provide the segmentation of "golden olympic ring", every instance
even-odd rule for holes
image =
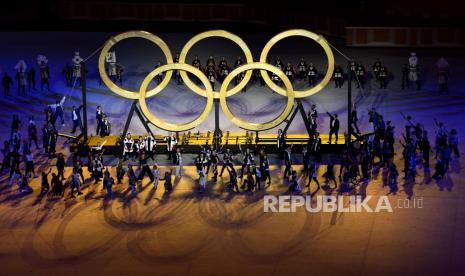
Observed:
[[[111,47],[120,41],[129,38],[143,38],[148,40],[159,46],[165,56],[167,64],[173,63],[172,55],[168,46],[161,38],[149,32],[143,31],[129,31],[117,35],[113,37],[106,41],[100,53],[98,64],[99,72],[102,80],[107,86],[111,90],[117,94],[125,98],[132,99],[138,99],[139,95],[135,92],[123,89],[117,85],[109,78],[105,68],[105,58]],[[153,96],[159,92],[163,89],[168,85],[172,75],[172,71],[167,72],[162,81],[158,86],[151,90],[147,92],[147,97]]]
[[[265,63],[257,62],[245,64],[235,69],[226,77],[221,86],[220,91],[220,102],[222,109],[225,114],[233,123],[242,128],[250,130],[258,131],[270,129],[278,125],[285,120],[292,110],[294,102],[294,92],[292,85],[290,81],[283,71],[272,65]],[[283,82],[286,88],[287,104],[285,108],[281,114],[276,118],[268,122],[262,123],[253,123],[245,121],[233,115],[229,109],[226,102],[227,94],[227,89],[229,84],[233,79],[236,76],[240,73],[247,70],[252,70],[254,69],[261,69],[261,72],[265,72],[263,70],[269,71],[277,75]]]
[[[179,59],[179,63],[184,63],[188,52],[195,44],[204,39],[214,37],[220,37],[228,39],[232,41],[238,45],[244,53],[247,63],[253,62],[253,57],[250,50],[245,42],[238,36],[229,32],[222,30],[211,30],[196,35],[189,40],[184,46],[180,53]],[[196,93],[202,96],[206,97],[205,91],[200,87],[194,83],[192,81],[185,72],[181,72],[181,76],[186,86]],[[231,96],[241,91],[243,87],[247,84],[250,79],[252,75],[252,71],[248,71],[242,80],[233,88],[227,91],[227,97]],[[214,93],[215,99],[219,99],[219,93]]]
[[[151,123],[162,129],[176,132],[189,130],[199,125],[208,115],[212,108],[214,99],[219,99],[224,113],[233,123],[242,128],[256,131],[265,130],[275,127],[285,120],[292,110],[295,98],[301,98],[310,96],[320,91],[330,82],[334,69],[334,57],[328,42],[321,36],[309,31],[301,29],[295,29],[280,33],[272,38],[265,46],[260,56],[260,62],[254,62],[251,52],[245,42],[238,36],[223,30],[214,30],[201,33],[190,39],[183,48],[180,54],[179,63],[174,63],[171,53],[166,43],[156,35],[143,31],[131,31],[119,34],[109,39],[104,45],[100,54],[98,67],[101,78],[110,90],[125,98],[132,99],[139,99],[141,110]],[[290,36],[302,36],[315,40],[324,50],[328,60],[328,68],[325,76],[321,82],[314,87],[303,91],[294,91],[291,83],[283,71],[276,67],[266,63],[268,53],[273,45],[279,41]],[[166,58],[167,64],[159,67],[152,71],[144,80],[140,88],[139,93],[123,89],[111,81],[105,69],[105,58],[111,47],[118,42],[128,38],[144,38],[154,43],[160,47]],[[211,84],[204,73],[196,68],[185,63],[187,52],[200,40],[212,37],[220,37],[228,39],[234,42],[241,48],[245,55],[247,63],[233,70],[224,80],[219,93],[214,93]],[[245,121],[233,115],[227,106],[226,98],[240,92],[250,79],[254,69],[260,70],[263,79],[271,89],[283,96],[288,96],[287,104],[282,113],[274,120],[263,123],[253,123]],[[179,70],[184,83],[197,94],[207,98],[207,103],[205,109],[197,118],[190,122],[181,124],[168,123],[154,116],[147,107],[146,98],[154,96],[167,86],[174,70]],[[156,75],[168,71],[160,84],[147,92],[148,85]],[[233,78],[246,70],[245,77],[233,89],[227,89]],[[274,73],[283,81],[285,88],[280,87],[272,81],[266,71]],[[193,74],[203,82],[205,90],[192,82],[185,71]]]
[[[326,54],[328,61],[328,68],[325,77],[317,85],[306,90],[300,91],[296,90],[295,98],[302,98],[310,96],[315,94],[322,90],[329,82],[333,74],[334,68],[334,57],[332,51],[328,42],[321,36],[312,32],[302,29],[294,29],[286,31],[280,33],[271,38],[264,47],[260,56],[260,62],[267,62],[267,57],[270,50],[277,42],[285,38],[293,36],[301,36],[309,38],[315,41],[322,47]],[[269,76],[265,71],[261,71],[261,75],[264,80],[269,87],[274,91],[278,93],[283,96],[286,96],[286,91],[271,80]]]
[[[180,63],[170,63],[156,68],[150,73],[147,76],[143,81],[141,85],[138,97],[141,110],[150,122],[160,128],[170,131],[175,131],[177,132],[189,130],[195,127],[205,120],[212,108],[214,99],[212,87],[207,77],[198,69],[191,65]],[[178,124],[174,123],[168,123],[153,115],[147,106],[146,102],[147,92],[147,88],[156,75],[166,71],[172,72],[172,70],[178,70],[187,71],[198,77],[205,87],[205,91],[207,98],[207,103],[203,112],[195,119],[190,122]],[[155,94],[159,92],[158,90]]]

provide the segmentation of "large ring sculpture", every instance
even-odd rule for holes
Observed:
[[[316,85],[312,87],[307,90],[301,91],[296,90],[295,97],[298,98],[302,98],[310,96],[317,93],[323,89],[329,82],[333,74],[334,68],[334,57],[332,51],[328,42],[321,36],[309,31],[301,29],[295,29],[282,32],[270,39],[264,47],[260,56],[260,62],[267,62],[267,57],[269,52],[274,45],[279,41],[285,38],[293,36],[300,36],[309,38],[315,41],[322,47],[326,54],[328,62],[328,68],[325,77]],[[285,96],[286,92],[284,89],[273,82],[265,71],[261,71],[261,75],[264,80],[269,87],[274,91],[278,93],[283,96]]]
[[[180,63],[172,63],[158,67],[150,73],[147,76],[142,82],[139,93],[139,102],[141,110],[150,122],[162,129],[170,131],[185,131],[195,127],[205,120],[212,108],[213,104],[213,92],[212,87],[207,77],[198,69],[191,65]],[[187,123],[168,123],[153,115],[148,108],[146,102],[147,92],[147,88],[154,77],[163,72],[167,71],[172,72],[172,70],[178,70],[187,71],[193,74],[201,80],[206,89],[204,91],[207,98],[207,103],[203,112],[195,119]]]
[[[287,76],[281,70],[274,66],[266,63],[254,62],[256,63],[249,63],[241,66],[233,70],[224,80],[220,89],[220,103],[223,111],[228,119],[235,124],[240,127],[245,129],[257,131],[270,129],[278,125],[285,120],[292,110],[294,102],[294,93],[291,82]],[[281,114],[275,119],[265,123],[253,123],[245,121],[233,115],[229,109],[226,102],[227,94],[227,89],[229,84],[233,79],[237,75],[247,70],[249,72],[254,69],[259,69],[269,71],[277,75],[283,82],[286,88],[287,95],[287,104],[285,108]]]
[[[188,52],[195,44],[204,39],[214,37],[220,37],[228,39],[232,41],[238,45],[244,53],[247,63],[253,62],[253,57],[246,43],[238,36],[229,32],[222,30],[211,30],[196,35],[187,42],[184,46],[180,53],[179,58],[179,63],[184,63]],[[227,91],[227,97],[231,96],[241,91],[243,87],[247,84],[251,77],[253,71],[247,71],[243,79],[233,88]],[[192,81],[185,72],[181,72],[181,76],[186,86],[196,93],[200,95],[205,97],[205,91],[194,83]],[[219,97],[219,93],[214,93],[215,98],[218,99]]]
[[[334,57],[329,44],[323,37],[307,30],[295,29],[280,33],[272,38],[265,46],[260,56],[260,62],[254,62],[252,55],[246,43],[238,36],[223,30],[214,30],[201,33],[190,39],[182,49],[178,63],[173,63],[172,55],[166,43],[156,35],[143,31],[131,31],[119,34],[109,39],[104,45],[99,57],[99,72],[102,79],[109,89],[122,97],[130,99],[138,99],[142,111],[149,121],[160,128],[169,131],[185,131],[195,127],[205,120],[212,108],[214,99],[219,99],[224,113],[233,123],[242,128],[255,131],[265,130],[275,127],[285,120],[292,110],[295,98],[301,98],[313,95],[322,90],[329,82],[334,70]],[[266,63],[268,53],[274,44],[281,40],[291,36],[303,36],[314,40],[324,49],[328,62],[328,67],[325,77],[316,86],[304,91],[294,91],[288,78],[281,70],[274,66]],[[111,47],[118,42],[128,38],[143,38],[153,42],[160,47],[165,56],[167,64],[157,68],[147,75],[140,87],[139,92],[135,92],[123,89],[110,80],[105,69],[105,58]],[[235,69],[226,77],[221,86],[219,94],[214,92],[208,79],[204,73],[196,68],[185,63],[188,51],[200,40],[212,37],[220,37],[228,39],[236,43],[244,53],[247,63]],[[260,70],[262,77],[270,88],[281,95],[288,97],[286,107],[278,117],[271,121],[263,123],[253,123],[245,121],[232,114],[227,105],[226,98],[238,93],[250,80],[252,73],[255,69]],[[155,95],[167,86],[174,70],[179,70],[186,86],[197,94],[207,98],[207,103],[203,112],[195,119],[187,123],[168,123],[153,115],[147,107],[146,99]],[[166,73],[161,83],[151,90],[147,91],[149,84],[156,75],[165,72]],[[234,87],[228,90],[228,87],[233,78],[246,70],[244,78]],[[285,88],[280,87],[272,81],[266,71],[274,73],[283,81]],[[192,82],[187,75],[186,71],[194,75],[201,80],[205,88],[200,87]]]
[[[171,52],[167,44],[159,37],[149,32],[143,31],[129,31],[117,35],[109,39],[104,45],[100,53],[98,64],[99,72],[102,80],[107,86],[111,90],[115,93],[125,98],[132,99],[138,99],[139,95],[135,92],[126,90],[122,88],[117,85],[109,78],[106,70],[105,69],[105,58],[111,47],[120,41],[130,38],[143,38],[148,40],[159,46],[166,58],[167,64],[173,63],[173,60]],[[160,85],[151,90],[147,92],[147,97],[153,96],[159,92],[168,85],[172,75],[172,71],[168,71]]]

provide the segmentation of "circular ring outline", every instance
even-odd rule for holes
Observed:
[[[169,131],[179,132],[188,130],[194,128],[205,120],[209,114],[213,106],[214,99],[212,87],[207,77],[199,70],[193,66],[182,63],[169,63],[156,68],[146,76],[141,85],[139,93],[139,104],[143,113],[150,122],[160,128]],[[191,121],[186,123],[168,123],[160,119],[151,113],[147,106],[146,100],[147,88],[157,74],[167,71],[171,72],[174,70],[178,70],[187,71],[199,78],[206,88],[205,90],[207,98],[207,102],[204,110],[198,117]]]
[[[258,62],[254,62],[245,64],[235,69],[226,77],[221,86],[220,91],[220,102],[223,112],[230,121],[241,128],[256,131],[267,130],[275,127],[283,122],[288,116],[293,109],[294,101],[294,91],[291,83],[287,76],[281,70],[274,66],[266,63]],[[229,84],[235,76],[244,71],[254,69],[260,69],[262,73],[264,70],[269,71],[277,75],[283,82],[286,88],[287,96],[287,104],[284,110],[273,120],[263,123],[251,123],[234,116],[227,105],[226,99],[227,97],[227,89]]]
[[[184,46],[180,53],[179,59],[179,63],[184,63],[187,56],[188,51],[197,43],[202,40],[207,38],[218,37],[229,39],[238,45],[244,53],[247,63],[252,63],[254,62],[252,54],[246,43],[238,36],[234,34],[224,30],[211,30],[204,32],[200,33],[191,38]],[[181,76],[186,86],[199,95],[206,97],[206,91],[194,83],[192,81],[186,73],[182,71]],[[247,85],[252,75],[252,71],[247,71],[243,79],[235,86],[231,89],[227,91],[227,97],[231,96],[241,91],[243,87]],[[215,100],[220,98],[219,93],[214,93]]]
[[[125,39],[132,38],[142,38],[150,41],[159,46],[165,56],[167,64],[173,63],[173,58],[170,50],[167,44],[159,37],[149,32],[139,30],[135,30],[122,33],[112,37],[106,41],[100,53],[98,63],[98,67],[100,76],[102,80],[109,89],[120,96],[129,99],[138,99],[139,95],[135,92],[121,88],[110,79],[105,69],[105,59],[106,55],[114,45],[121,41]],[[157,94],[169,84],[173,72],[169,70],[165,75],[161,83],[157,86],[151,90],[146,93],[146,97],[151,97]]]
[[[285,38],[293,36],[300,36],[312,39],[316,42],[322,47],[326,54],[328,61],[328,65],[326,74],[322,80],[316,85],[306,90],[298,91],[300,90],[295,90],[295,98],[303,98],[308,97],[317,93],[321,91],[330,81],[332,77],[334,69],[335,62],[333,53],[329,44],[323,36],[314,33],[303,29],[292,29],[280,33],[271,38],[264,47],[260,55],[260,62],[266,63],[268,54],[271,49],[276,43]],[[261,71],[261,75],[267,85],[274,91],[278,93],[284,97],[286,95],[286,91],[281,87],[273,82],[269,76],[265,71]]]

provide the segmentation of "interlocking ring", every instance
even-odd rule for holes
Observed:
[[[246,43],[238,36],[223,30],[214,30],[201,33],[195,36],[188,41],[181,51],[178,63],[174,63],[171,53],[166,43],[156,35],[143,31],[131,31],[119,34],[109,39],[104,45],[99,57],[99,70],[101,78],[110,90],[125,98],[132,99],[139,99],[141,110],[150,122],[160,128],[169,131],[185,131],[195,127],[205,120],[212,108],[214,99],[219,99],[224,113],[233,123],[242,128],[255,131],[267,130],[276,126],[286,119],[292,110],[295,98],[301,98],[310,96],[322,90],[329,82],[334,70],[334,57],[328,42],[321,36],[307,30],[295,29],[280,33],[272,38],[265,46],[260,56],[260,62],[254,62],[252,55]],[[299,91],[294,91],[290,81],[283,71],[272,65],[266,63],[268,53],[274,44],[281,40],[291,36],[301,36],[309,38],[317,42],[325,51],[328,61],[328,68],[325,76],[319,84],[307,90]],[[153,42],[160,47],[166,58],[167,64],[157,68],[147,75],[141,85],[139,92],[135,92],[123,89],[110,80],[105,69],[105,58],[111,47],[118,42],[128,38],[143,38]],[[219,93],[215,93],[206,75],[201,71],[185,62],[188,51],[200,40],[211,37],[220,37],[228,39],[234,42],[241,48],[245,55],[247,64],[243,65],[235,69],[226,77],[221,86]],[[226,98],[235,94],[242,90],[251,78],[254,69],[260,70],[263,79],[272,90],[288,98],[286,106],[282,113],[275,119],[264,123],[253,123],[245,121],[233,115],[227,106]],[[167,86],[174,70],[179,70],[186,86],[197,94],[207,98],[207,103],[203,112],[195,119],[187,123],[176,124],[168,123],[153,115],[147,107],[146,98],[154,96]],[[156,75],[165,72],[166,73],[161,83],[151,90],[147,91],[149,84]],[[246,71],[244,78],[232,89],[227,88],[235,76]],[[270,71],[276,75],[283,81],[285,88],[281,87],[273,82],[266,71]],[[200,87],[192,82],[187,75],[186,71],[199,78],[205,88]]]
[[[243,65],[233,70],[225,79],[222,84],[220,91],[220,102],[222,109],[225,114],[233,123],[242,128],[250,130],[258,131],[270,129],[278,125],[285,120],[292,110],[294,102],[294,91],[292,85],[290,81],[283,71],[272,65],[265,63],[255,62]],[[229,109],[226,102],[227,94],[227,89],[229,84],[233,79],[236,76],[242,72],[248,70],[252,70],[255,69],[261,69],[263,73],[263,70],[269,71],[277,75],[283,82],[286,88],[286,95],[288,100],[285,108],[281,114],[275,119],[265,123],[253,123],[245,121],[233,115]]]
[[[198,69],[190,65],[182,63],[173,63],[159,66],[146,76],[142,83],[139,92],[139,102],[141,110],[150,122],[160,128],[169,131],[185,131],[195,127],[205,120],[212,108],[214,99],[212,87],[207,77]],[[168,123],[162,120],[151,113],[146,104],[147,88],[155,76],[166,71],[172,72],[172,70],[178,70],[187,71],[195,75],[202,82],[206,89],[204,90],[207,97],[207,103],[203,112],[195,119],[187,123]]]
[[[334,68],[334,57],[332,51],[328,42],[321,36],[309,31],[301,29],[295,29],[282,32],[276,35],[268,41],[261,53],[260,58],[260,62],[267,62],[267,57],[269,52],[274,45],[279,41],[285,38],[293,36],[300,36],[312,39],[316,42],[322,47],[326,54],[328,61],[328,68],[325,77],[316,85],[306,90],[300,91],[296,90],[295,97],[298,98],[302,98],[310,96],[315,94],[322,90],[329,82],[333,74]],[[265,71],[261,71],[261,75],[264,80],[269,87],[274,91],[278,93],[283,96],[286,96],[286,91],[271,80],[269,76]]]
[[[171,52],[166,43],[159,37],[149,32],[143,31],[129,31],[117,35],[113,37],[106,41],[101,51],[98,62],[98,66],[100,75],[102,80],[107,86],[111,90],[115,93],[125,98],[132,99],[138,99],[139,95],[135,92],[123,89],[116,84],[109,78],[107,73],[105,69],[105,58],[111,47],[120,41],[130,38],[143,38],[148,40],[159,46],[166,58],[167,64],[173,63],[173,60]],[[146,93],[147,97],[153,96],[159,92],[163,89],[168,85],[172,75],[172,71],[168,71],[160,84],[151,90]]]
[[[220,37],[228,39],[232,41],[238,45],[244,53],[247,63],[253,62],[253,57],[250,50],[245,42],[238,36],[232,33],[222,30],[211,30],[196,35],[189,40],[184,46],[180,53],[179,59],[179,63],[184,63],[188,52],[195,44],[204,39],[214,37]],[[181,72],[181,76],[186,86],[196,93],[202,96],[206,97],[205,90],[200,87],[194,83],[192,81],[185,72]],[[243,79],[233,88],[227,91],[227,97],[231,96],[241,91],[243,87],[247,84],[251,77],[253,71],[247,71]],[[219,93],[214,93],[215,99],[219,99]]]

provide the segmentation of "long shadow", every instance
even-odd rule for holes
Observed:
[[[47,194],[47,192],[40,192],[37,196],[35,200],[32,204],[32,206],[34,206],[38,205],[42,203],[42,201]]]
[[[440,192],[441,191],[447,190],[449,192],[451,192],[453,188],[454,184],[449,174],[450,173],[446,173],[444,177],[445,178],[439,179],[441,180],[436,180],[436,184],[439,188]]]

